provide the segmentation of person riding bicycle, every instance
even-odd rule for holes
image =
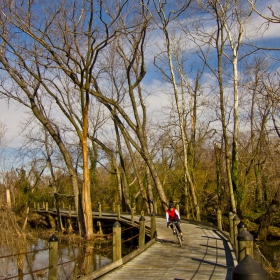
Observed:
[[[184,240],[183,238],[183,234],[180,225],[180,215],[178,211],[174,206],[173,203],[170,203],[167,210],[166,211],[166,215],[167,227],[171,227],[171,228],[173,231],[173,234],[175,234],[174,230],[173,230],[173,224],[170,224],[170,222],[176,222],[176,224],[175,224],[181,236],[181,239]]]

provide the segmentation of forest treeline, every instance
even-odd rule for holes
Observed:
[[[1,192],[4,196],[9,192],[9,208],[24,209],[27,220],[30,204],[35,201],[44,202],[72,201],[78,214],[79,234],[89,239],[94,236],[92,210],[99,202],[103,205],[121,204],[123,211],[130,211],[134,205],[148,213],[164,207],[171,201],[179,204],[182,215],[189,219],[203,220],[206,212],[219,207],[225,212],[235,212],[241,217],[251,212],[262,213],[258,237],[265,238],[280,203],[279,184],[279,52],[277,41],[279,20],[277,4],[267,7],[259,1],[199,0],[176,1],[144,0],[96,1],[92,0],[36,1],[17,1],[3,0],[0,5],[0,97],[25,109],[21,133],[25,139],[18,151],[16,163],[8,168],[6,163],[8,156],[5,143],[5,124],[1,122]]]

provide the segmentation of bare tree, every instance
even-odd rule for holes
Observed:
[[[120,36],[114,47],[117,55],[121,60],[122,64],[115,64],[120,68],[115,68],[115,74],[118,75],[122,74],[125,75],[118,80],[116,75],[113,79],[109,68],[106,73],[111,77],[113,91],[106,88],[95,79],[94,88],[91,92],[99,101],[107,107],[124,138],[137,150],[148,166],[163,207],[168,203],[159,177],[155,168],[151,154],[149,150],[146,127],[147,123],[147,113],[144,94],[141,83],[146,74],[145,61],[145,53],[146,35],[149,22],[148,11],[145,5],[138,6],[138,12],[131,19],[135,26],[134,33],[127,32]],[[114,51],[110,53],[116,53]]]
[[[74,3],[70,1],[63,1],[51,6],[45,3],[41,5],[26,1],[20,4],[6,2],[2,3],[1,16],[1,38],[2,42],[1,53],[1,58],[2,67],[18,87],[21,93],[25,93],[29,103],[22,96],[16,95],[11,86],[5,93],[30,108],[38,119],[46,128],[56,142],[64,156],[73,179],[76,206],[77,212],[79,208],[79,192],[83,198],[83,214],[86,227],[86,237],[91,239],[93,232],[90,193],[90,184],[88,160],[88,148],[87,141],[89,124],[88,119],[90,107],[90,97],[98,72],[96,65],[99,55],[113,39],[121,27],[117,23],[123,10],[127,5],[129,1],[122,1],[116,6],[107,1],[98,2],[81,0]],[[53,99],[57,105],[57,109],[61,111],[73,127],[82,147],[83,159],[83,188],[79,190],[76,171],[72,167],[72,159],[65,146],[58,128],[45,113],[41,95],[40,99],[38,94],[44,94],[48,100]],[[74,100],[79,102],[80,106],[70,103]],[[81,115],[77,115],[73,108],[78,109]],[[9,87],[2,82],[2,87]],[[14,38],[14,30],[18,36]],[[68,91],[72,86],[72,92]],[[40,13],[40,18],[36,17]]]
[[[180,45],[180,41],[174,43],[174,38],[172,38],[172,25],[186,10],[192,1],[185,1],[171,10],[167,2],[165,1],[153,1],[156,10],[156,14],[154,19],[157,25],[162,31],[164,35],[164,41],[166,49],[166,59],[168,62],[168,73],[158,65],[158,67],[162,73],[172,85],[175,100],[176,110],[178,116],[183,152],[183,161],[185,181],[185,195],[188,196],[188,186],[189,188],[195,210],[197,220],[200,220],[200,212],[194,181],[191,175],[190,168],[188,161],[188,153],[186,129],[185,116],[185,102],[184,89],[186,86],[186,80],[182,68],[182,62],[178,59],[178,52],[175,47]],[[195,118],[195,110],[194,110],[193,118]],[[178,65],[177,69],[175,69],[175,65]],[[196,125],[194,121],[192,125]],[[157,66],[157,61],[154,62]],[[176,77],[176,70],[178,74]],[[181,85],[180,89],[178,85]]]

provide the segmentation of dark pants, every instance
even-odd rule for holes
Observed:
[[[175,219],[170,222],[172,222],[176,221],[176,223],[175,223],[177,230],[178,228],[179,233],[182,233],[182,231],[180,227],[180,224],[178,219]],[[173,231],[173,224],[170,224],[170,226],[172,229]]]

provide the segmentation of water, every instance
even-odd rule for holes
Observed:
[[[107,242],[100,242],[100,243],[81,245],[75,245],[59,244],[58,271],[58,279],[63,280],[67,280],[76,279],[83,275],[88,274],[112,262],[112,253],[110,247],[112,246]],[[49,255],[48,245],[48,241],[41,239],[29,241],[24,252],[31,252],[31,253],[18,256],[12,256],[4,258],[0,258],[0,279],[20,279],[24,280],[35,279],[48,279]],[[19,274],[18,265],[21,261],[23,267],[21,276],[18,277]],[[1,248],[0,253],[1,257],[7,255],[4,248]]]

